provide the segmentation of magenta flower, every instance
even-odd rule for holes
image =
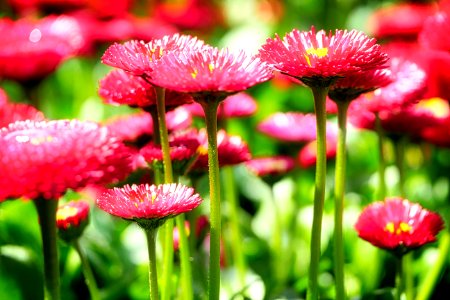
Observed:
[[[157,61],[172,51],[187,49],[197,50],[205,43],[194,36],[175,34],[173,35],[164,36],[163,38],[154,40],[148,43],[141,41],[134,40],[126,42],[123,44],[114,44],[107,49],[102,57],[102,61],[103,63],[129,72],[134,75],[141,76],[151,76],[150,74],[153,70],[155,62]]]
[[[18,121],[24,120],[41,121],[45,120],[44,114],[32,106],[27,104],[21,103],[16,103],[6,102],[2,105],[0,102],[0,128],[6,126],[11,123]]]
[[[314,139],[314,141],[309,142],[299,150],[298,155],[298,161],[300,166],[305,169],[315,166],[317,159],[317,143]],[[337,136],[333,136],[329,135],[327,138],[326,150],[326,154],[327,160],[335,158],[337,153]]]
[[[58,121],[18,121],[0,129],[0,170],[2,175],[0,179],[0,199],[24,197],[34,199],[41,197],[48,199],[57,199],[69,189],[78,189],[93,184],[105,184],[124,179],[131,170],[131,159],[128,148],[109,133],[107,129],[91,122],[60,120]]]
[[[282,40],[277,34],[273,40],[269,38],[260,50],[259,54],[262,60],[266,62],[282,73],[296,78],[310,86],[328,86],[336,79],[358,71],[363,71],[380,67],[387,61],[387,56],[381,50],[375,39],[369,37],[360,31],[354,30],[349,31],[345,30],[336,30],[334,35],[330,32],[327,34],[323,29],[317,32],[313,26],[309,32],[301,32],[296,29],[289,32]]]
[[[141,77],[132,75],[120,69],[112,71],[99,82],[99,95],[104,99],[106,104],[119,105],[123,104],[135,107],[144,107],[156,106],[156,93],[154,87],[144,79]],[[175,92],[167,89],[165,96],[165,104],[169,107],[175,107],[180,105],[189,103],[193,101],[192,97],[188,94]]]
[[[393,197],[388,198],[383,201],[373,203],[366,207],[358,218],[355,228],[361,238],[369,242],[377,247],[391,251],[397,255],[403,255],[409,251],[420,247],[426,244],[436,241],[436,236],[444,227],[444,222],[439,214],[423,209],[420,205],[401,198]]]
[[[282,141],[302,143],[312,141],[316,139],[316,118],[314,114],[306,114],[295,112],[291,112],[283,113],[279,112],[270,116],[258,124],[257,129],[261,132],[271,137]],[[327,121],[327,135],[335,135],[336,131],[335,125]]]
[[[295,166],[295,162],[293,158],[288,156],[283,156],[279,155],[281,156],[263,157],[254,158],[244,163],[245,165],[251,172],[260,177],[281,175],[286,173],[292,170]]]
[[[450,51],[450,38],[447,33],[450,31],[450,16],[449,18],[450,9],[447,11],[440,11],[433,15],[427,18],[423,25],[422,30],[419,35],[419,41],[421,45],[427,48],[446,51]]]
[[[259,83],[269,80],[272,76],[272,71],[268,68],[266,64],[261,62],[259,58],[247,54],[243,51],[233,53],[227,49],[219,49],[208,46],[204,46],[196,51],[175,51],[164,56],[157,62],[154,71],[155,76],[152,76],[152,83],[159,86],[181,92],[196,93],[233,93],[242,91]]]
[[[126,185],[122,188],[114,188],[107,191],[98,198],[96,202],[98,207],[106,212],[115,216],[130,220],[136,221],[139,225],[147,229],[154,229],[162,225],[167,219],[186,212],[190,211],[198,206],[202,200],[199,195],[194,193],[194,189],[180,184],[168,184],[154,185],[142,184],[140,185]]]

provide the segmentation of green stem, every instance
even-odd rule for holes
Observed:
[[[161,293],[161,300],[168,300],[172,299],[172,295],[173,289],[172,284],[173,258],[174,254],[173,245],[173,234],[174,222],[172,218],[169,218],[163,226],[163,260],[162,285],[163,287]]]
[[[152,300],[159,300],[158,292],[157,271],[156,264],[157,266],[156,255],[156,236],[157,228],[153,229],[149,229],[145,230],[147,238],[148,251],[149,259],[149,276],[150,298]]]
[[[396,271],[396,285],[395,296],[395,300],[401,300],[401,296],[403,292],[404,286],[404,279],[403,260],[404,256],[400,257],[396,257],[397,270]]]
[[[44,292],[46,300],[60,300],[60,282],[59,261],[57,243],[56,213],[58,205],[58,200],[47,200],[43,198],[38,198],[33,201],[36,207],[39,218],[39,222],[43,248],[44,264]]]
[[[219,165],[217,143],[217,109],[220,101],[204,101],[201,104],[205,113],[205,120],[208,139],[208,154],[209,176],[210,198],[210,254],[209,277],[209,300],[218,300],[220,295],[220,246],[221,224],[221,215],[220,188]]]
[[[73,240],[73,245],[80,258],[81,263],[86,284],[89,290],[91,296],[91,300],[96,300],[100,299],[99,292],[92,270],[86,256],[81,247],[78,239]]]
[[[178,227],[179,237],[179,247],[181,267],[181,279],[183,287],[182,299],[189,300],[193,299],[192,278],[189,243],[185,226],[185,214],[180,214],[175,218],[176,222],[176,226]]]
[[[426,274],[423,282],[420,286],[416,300],[425,300],[430,299],[435,286],[446,265],[446,263],[450,253],[450,232],[447,230],[441,238],[439,246],[439,254],[436,261],[430,268]]]
[[[345,299],[344,263],[345,259],[344,254],[343,223],[345,184],[346,162],[346,135],[347,113],[349,102],[345,101],[346,102],[336,102],[338,107],[338,125],[339,129],[338,134],[335,173],[335,206],[334,213],[335,211],[334,228],[334,255],[335,262],[334,266],[336,285],[335,283],[336,295],[336,300]]]
[[[378,137],[378,145],[379,155],[378,172],[379,176],[378,199],[383,200],[386,196],[386,189],[385,174],[386,164],[384,146],[384,138],[385,140],[384,132],[382,128],[381,121],[377,112],[375,115],[376,116],[375,123],[375,129],[377,133]]]
[[[316,115],[317,145],[317,154],[315,180],[314,207],[310,250],[311,254],[308,283],[307,300],[313,300],[318,299],[319,293],[318,286],[319,264],[321,252],[321,235],[323,212],[325,194],[326,180],[326,115],[325,104],[328,88],[324,87],[312,87],[312,91],[314,96],[315,111]]]
[[[245,285],[246,267],[246,263],[245,258],[243,254],[242,243],[242,238],[240,230],[239,206],[238,201],[236,194],[235,180],[232,166],[228,166],[223,169],[225,194],[228,201],[229,207],[229,213],[231,232],[232,246],[232,250],[234,261],[236,265],[240,282],[243,288]]]
[[[282,224],[279,208],[277,204],[274,192],[274,188],[273,184],[269,184],[270,190],[270,194],[271,200],[273,207],[274,227],[272,229],[271,249],[272,253],[272,268],[277,282],[275,284],[276,287],[281,286],[285,283],[287,273],[287,269],[285,265],[286,259],[286,254],[283,249],[282,235],[284,231]]]

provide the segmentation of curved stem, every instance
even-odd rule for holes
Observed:
[[[441,238],[439,246],[439,255],[435,263],[431,265],[431,267],[425,276],[424,282],[420,285],[416,300],[425,300],[429,299],[438,280],[445,266],[450,253],[450,232],[447,230]]]
[[[316,115],[317,145],[317,154],[315,180],[314,207],[310,250],[311,254],[308,283],[307,299],[318,299],[319,292],[318,289],[319,262],[321,253],[321,236],[323,212],[325,194],[326,180],[326,115],[325,104],[328,88],[320,87],[312,87],[312,91],[314,96],[315,111]]]
[[[58,205],[58,200],[47,200],[43,198],[38,198],[33,201],[36,207],[39,218],[39,222],[42,241],[44,261],[44,294],[46,300],[60,300],[60,282],[59,261],[57,243],[56,213]]]
[[[209,300],[218,300],[220,295],[220,246],[221,224],[221,215],[220,188],[219,165],[217,143],[217,110],[219,101],[206,101],[201,103],[205,114],[206,127],[208,139],[208,154],[209,176],[210,198],[210,254],[209,277]]]
[[[242,239],[240,230],[239,219],[239,207],[238,200],[236,196],[235,178],[234,177],[233,168],[230,166],[228,166],[223,168],[225,194],[228,201],[230,212],[229,214],[231,231],[232,246],[232,250],[234,261],[236,265],[240,282],[243,288],[245,286],[246,266],[245,258],[243,254],[242,245]]]
[[[346,156],[346,133],[347,113],[349,102],[345,101],[346,102],[337,102],[338,110],[338,125],[339,129],[338,134],[335,173],[335,190],[334,227],[334,257],[335,261],[334,266],[336,285],[335,283],[336,295],[336,300],[345,299],[344,265],[344,251],[343,228],[344,199],[345,189]]]
[[[73,245],[80,258],[81,263],[83,272],[85,279],[86,284],[89,290],[91,298],[91,300],[96,300],[100,299],[99,292],[92,270],[86,256],[81,247],[78,239],[73,240]]]
[[[179,214],[175,219],[179,234],[179,249],[180,253],[181,273],[181,278],[183,289],[182,295],[182,299],[189,300],[193,299],[192,278],[190,255],[189,243],[185,226],[185,214]]]
[[[384,136],[384,132],[381,125],[381,121],[379,117],[378,113],[375,113],[375,127],[378,137],[378,145],[379,155],[378,172],[379,176],[378,199],[383,200],[386,196],[386,189],[385,174],[386,164],[385,160],[384,141],[385,137]]]
[[[150,298],[152,300],[158,300],[158,289],[156,261],[156,233],[157,229],[145,229],[147,240],[149,260],[149,278]]]

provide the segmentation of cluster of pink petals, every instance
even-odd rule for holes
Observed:
[[[254,158],[244,163],[248,170],[257,176],[263,177],[266,176],[271,176],[282,175],[292,170],[295,166],[295,161],[291,156],[278,155],[280,156],[262,157]]]
[[[80,28],[77,27],[77,23],[73,19],[64,16],[60,17],[54,17],[50,16],[37,21],[22,19],[15,21],[8,19],[0,19],[0,42],[2,46],[0,49],[0,78],[22,81],[38,80],[43,78],[53,72],[63,60],[77,53],[84,43]]]
[[[248,54],[243,51],[233,52],[227,49],[222,49],[214,48],[206,45],[195,51],[175,51],[161,57],[154,66],[154,71],[155,75],[151,81],[155,85],[181,92],[197,93],[206,92],[219,92],[230,93],[239,92],[259,83],[269,80],[273,75],[271,69],[257,57]]]
[[[2,175],[0,179],[0,199],[24,197],[34,199],[41,197],[48,199],[57,199],[69,189],[78,189],[91,184],[107,184],[125,178],[131,170],[131,159],[128,148],[110,134],[106,128],[92,122],[86,122],[75,120],[60,120],[58,121],[18,121],[0,130],[0,171]]]
[[[180,134],[175,134],[171,139],[169,143],[170,149],[170,157],[172,162],[179,161],[187,161],[195,158],[198,148],[200,145],[199,139],[194,136],[187,134],[186,135]],[[141,154],[147,162],[151,163],[154,161],[163,161],[163,155],[161,146],[156,145],[152,142],[151,142],[141,148],[140,152]]]
[[[156,39],[146,43],[143,41],[132,40],[120,45],[116,43],[112,45],[106,50],[101,59],[103,63],[129,72],[134,75],[151,77],[154,68],[155,62],[164,57],[172,51],[188,49],[193,51],[197,50],[204,45],[204,42],[194,37],[187,35],[174,34],[172,35],[167,35],[160,39]],[[172,72],[172,76],[177,73]]]
[[[105,103],[115,105],[128,105],[134,107],[147,107],[156,105],[156,93],[154,88],[151,84],[141,77],[132,75],[120,69],[112,71],[101,80],[99,84],[99,95],[104,99]],[[173,107],[192,102],[193,100],[190,95],[167,90],[165,94],[165,102],[166,106]]]
[[[289,112],[285,113],[279,112],[273,114],[258,124],[257,129],[261,132],[269,136],[277,139],[281,141],[303,143],[312,141],[316,139],[316,118],[314,114],[307,114],[296,112]],[[327,135],[335,135],[336,131],[336,126],[330,122],[327,122]]]
[[[77,227],[88,219],[90,207],[88,202],[81,200],[79,201],[71,201],[60,206],[58,208],[56,215],[56,223],[59,230],[66,230],[71,227]]]
[[[253,97],[248,94],[244,92],[240,92],[229,96],[225,98],[225,100],[220,103],[218,108],[217,117],[220,120],[232,118],[248,117],[252,115],[256,112],[257,108],[257,104]],[[201,117],[205,116],[203,109],[199,103],[193,103],[185,106],[192,114],[194,116]]]
[[[105,124],[112,133],[118,138],[123,141],[133,142],[142,138],[144,139],[149,138],[153,135],[153,121],[150,113],[144,112],[140,112],[130,115],[116,117],[107,121]],[[183,107],[179,107],[166,113],[166,120],[168,131],[174,131],[186,129],[188,127],[192,124],[192,115]]]
[[[244,142],[240,136],[233,135],[229,135],[223,130],[219,130],[217,134],[217,143],[219,164],[220,166],[233,165],[239,164],[248,160],[251,159],[251,154],[247,144]],[[203,128],[198,131],[198,139],[200,143],[199,151],[199,155],[192,168],[198,170],[206,170],[208,167],[208,152],[207,154],[208,145],[207,134],[206,129]]]
[[[412,249],[418,248],[426,244],[436,241],[436,236],[444,227],[444,222],[440,216],[436,213],[423,209],[420,205],[401,198],[394,197],[385,199],[385,201],[372,203],[365,208],[359,217],[355,226],[359,236],[363,239],[380,248],[393,251],[397,254],[401,255]]]
[[[380,47],[373,38],[370,38],[360,31],[354,30],[349,31],[345,30],[336,30],[334,36],[331,31],[328,34],[323,30],[316,32],[313,26],[310,31],[305,31],[301,32],[295,29],[285,35],[282,40],[277,34],[273,40],[269,38],[260,50],[259,54],[262,60],[266,62],[277,70],[283,73],[297,78],[309,85],[309,80],[328,79],[343,77],[353,72],[373,69],[381,66],[385,64],[387,60],[386,54],[382,53]],[[304,81],[307,79],[308,83]]]
[[[136,185],[126,185],[121,188],[117,188],[109,189],[98,198],[96,202],[97,206],[106,212],[115,216],[139,222],[144,220],[155,221],[157,226],[161,225],[163,220],[190,211],[198,206],[202,200],[199,195],[195,193],[193,188],[188,187],[181,184],[173,184],[150,185],[146,184]]]

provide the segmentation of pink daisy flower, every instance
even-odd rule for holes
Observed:
[[[194,189],[183,185],[174,183],[172,184],[150,185],[146,184],[136,185],[126,185],[121,188],[114,188],[107,191],[98,198],[96,203],[99,208],[112,215],[126,219],[135,221],[144,228],[149,229],[154,229],[162,225],[167,219],[186,212],[190,211],[198,206],[202,201],[199,195],[194,192]]]
[[[57,121],[18,121],[0,129],[0,170],[3,175],[0,179],[0,199],[24,197],[34,199],[41,197],[48,199],[57,199],[69,189],[78,189],[93,184],[105,184],[124,179],[131,170],[131,159],[128,148],[126,147],[108,132],[107,128],[102,127],[95,123],[72,120],[61,120]]]
[[[116,70],[113,70],[102,79],[99,84],[99,94],[107,104],[118,105],[124,104],[134,107],[143,107],[156,106],[156,93],[154,87],[144,79],[141,77],[132,75],[120,69]],[[165,104],[169,107],[175,107],[180,105],[189,103],[193,101],[192,97],[188,94],[175,92],[167,89],[165,96]]]
[[[328,86],[336,79],[340,77],[344,77],[356,71],[363,71],[379,67],[386,63],[388,57],[381,50],[375,39],[369,37],[360,31],[354,30],[349,31],[345,30],[336,30],[334,35],[330,32],[327,34],[323,29],[317,32],[313,26],[308,32],[295,29],[285,35],[282,40],[277,34],[273,40],[269,38],[259,51],[260,58],[269,64],[276,70],[284,74],[297,78],[307,85],[312,86]]]
[[[123,44],[114,44],[106,50],[101,59],[103,63],[126,71],[138,76],[151,76],[150,74],[153,70],[155,62],[165,56],[172,51],[187,49],[197,50],[205,43],[195,37],[187,35],[174,34],[172,35],[164,36],[163,38],[154,40],[147,43],[140,41],[134,40],[126,42]]]
[[[299,150],[298,155],[298,161],[300,166],[305,169],[312,167],[316,165],[317,157],[317,144],[316,140],[309,142]],[[327,138],[326,149],[326,155],[327,159],[332,159],[336,157],[337,149],[337,136],[333,136],[333,137],[329,135]]]
[[[155,76],[151,80],[154,85],[181,92],[196,93],[221,93],[228,94],[242,91],[259,83],[269,80],[272,76],[272,71],[263,63],[257,57],[249,55],[242,51],[234,53],[226,49],[219,49],[208,46],[204,46],[196,51],[175,51],[164,56],[158,61],[154,69]]]
[[[268,176],[272,176],[281,175],[286,173],[292,170],[295,166],[295,162],[293,158],[288,156],[283,156],[279,155],[281,156],[263,157],[254,158],[246,162],[245,161],[245,165],[249,170],[249,171],[256,175],[261,177]]]
[[[392,197],[379,202],[372,203],[366,207],[358,218],[355,228],[361,238],[382,249],[388,250],[400,256],[411,250],[418,248],[426,244],[436,241],[436,236],[444,227],[444,222],[440,216],[436,213],[428,211],[416,203],[412,203],[408,200],[396,197]]]
[[[419,35],[419,41],[421,45],[427,48],[446,51],[450,51],[450,38],[447,33],[450,31],[450,16],[449,18],[450,9],[447,11],[439,11],[434,15],[427,18]]]
[[[27,104],[21,103],[14,103],[8,102],[4,104],[0,104],[0,128],[8,125],[8,124],[23,120],[41,121],[45,120],[44,114],[32,106]]]

